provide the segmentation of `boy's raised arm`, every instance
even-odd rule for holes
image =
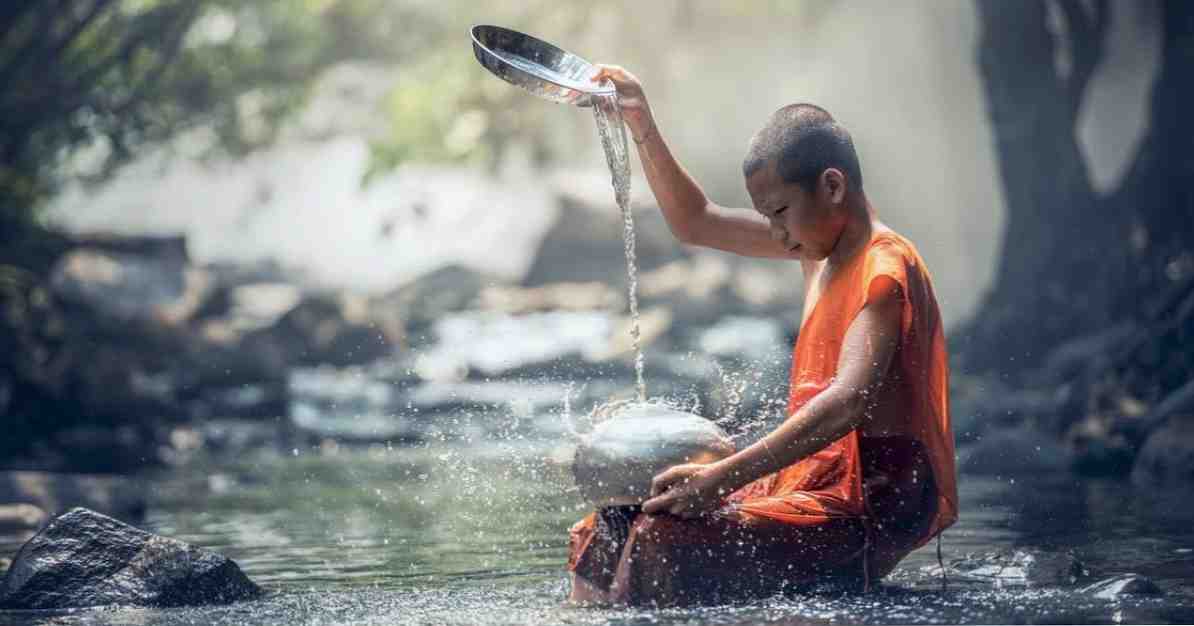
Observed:
[[[634,75],[617,66],[599,65],[594,81],[611,80],[617,89],[622,112],[638,151],[650,187],[673,234],[685,243],[713,248],[748,256],[775,258],[797,258],[779,242],[772,238],[767,220],[745,209],[727,209],[711,202],[699,186],[673,156],[654,119],[641,84]]]

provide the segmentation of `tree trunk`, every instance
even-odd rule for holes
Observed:
[[[1101,198],[1093,190],[1075,132],[1077,113],[1089,76],[1099,61],[1110,12],[1107,3],[1057,0],[1071,56],[1068,64],[1054,62],[1062,35],[1048,30],[1048,4],[1043,0],[978,0],[981,33],[978,56],[1004,189],[1007,217],[1000,264],[993,286],[972,322],[956,336],[960,368],[973,372],[1030,372],[1058,343],[1102,328],[1118,319],[1140,316],[1147,297],[1174,275],[1173,259],[1191,250],[1194,167],[1194,134],[1188,112],[1194,109],[1191,75],[1194,65],[1194,3],[1171,0],[1164,5],[1163,67],[1153,91],[1151,129],[1119,191]],[[1194,256],[1187,262],[1194,273]]]

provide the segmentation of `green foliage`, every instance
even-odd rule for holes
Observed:
[[[0,114],[0,233],[30,221],[39,205],[67,179],[101,180],[147,148],[179,138],[187,153],[241,155],[275,140],[289,118],[304,106],[323,70],[345,61],[371,61],[396,78],[381,107],[382,130],[373,137],[370,176],[410,159],[491,164],[515,135],[542,152],[545,143],[539,119],[548,107],[523,106],[526,95],[490,77],[474,62],[467,38],[468,20],[497,22],[533,32],[542,29],[564,36],[582,30],[594,9],[584,3],[538,1],[483,8],[464,0],[418,1],[356,0],[43,0],[0,4]]]
[[[92,157],[80,176],[102,179],[145,147],[200,126],[213,130],[216,149],[239,154],[271,141],[285,118],[301,106],[320,71],[339,61],[367,56],[384,57],[395,47],[386,45],[396,17],[381,0],[64,0],[51,6],[46,2],[12,2],[0,9],[0,81],[8,87],[0,93],[0,220],[7,225],[29,220],[35,207],[62,182],[66,156],[83,152]]]

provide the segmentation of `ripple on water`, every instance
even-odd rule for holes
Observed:
[[[874,594],[863,595],[823,589],[736,606],[653,611],[567,608],[561,605],[565,595],[566,528],[584,513],[572,488],[566,467],[549,459],[554,442],[521,441],[376,451],[344,448],[332,455],[305,450],[298,456],[261,454],[211,466],[200,464],[154,478],[150,526],[157,531],[223,551],[272,593],[267,599],[235,606],[169,610],[112,609],[53,615],[0,613],[0,624],[559,624],[740,624],[1026,622],[1194,622],[1194,510],[1176,498],[1131,491],[1126,485],[1099,483],[1028,485],[965,477],[961,484],[962,520],[945,535],[947,563],[967,554],[1072,551],[1100,578],[1132,570],[1150,577],[1167,592],[1164,596],[1102,600],[1079,592],[1088,581],[1054,587],[954,575],[943,593],[932,544],[908,557]],[[214,489],[208,475],[218,472],[231,478],[235,489]]]

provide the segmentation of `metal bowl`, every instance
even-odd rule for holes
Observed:
[[[476,25],[471,30],[474,53],[479,63],[495,75],[538,96],[556,102],[591,107],[593,96],[613,95],[616,89],[611,81],[595,83],[590,80],[597,72],[596,67],[585,59],[524,33],[492,25]]]
[[[652,479],[667,468],[684,463],[708,463],[728,457],[736,451],[733,442],[723,430],[709,419],[655,404],[633,404],[599,423],[581,441],[576,450],[572,468],[575,480],[583,498],[595,507],[638,504],[649,498]]]

